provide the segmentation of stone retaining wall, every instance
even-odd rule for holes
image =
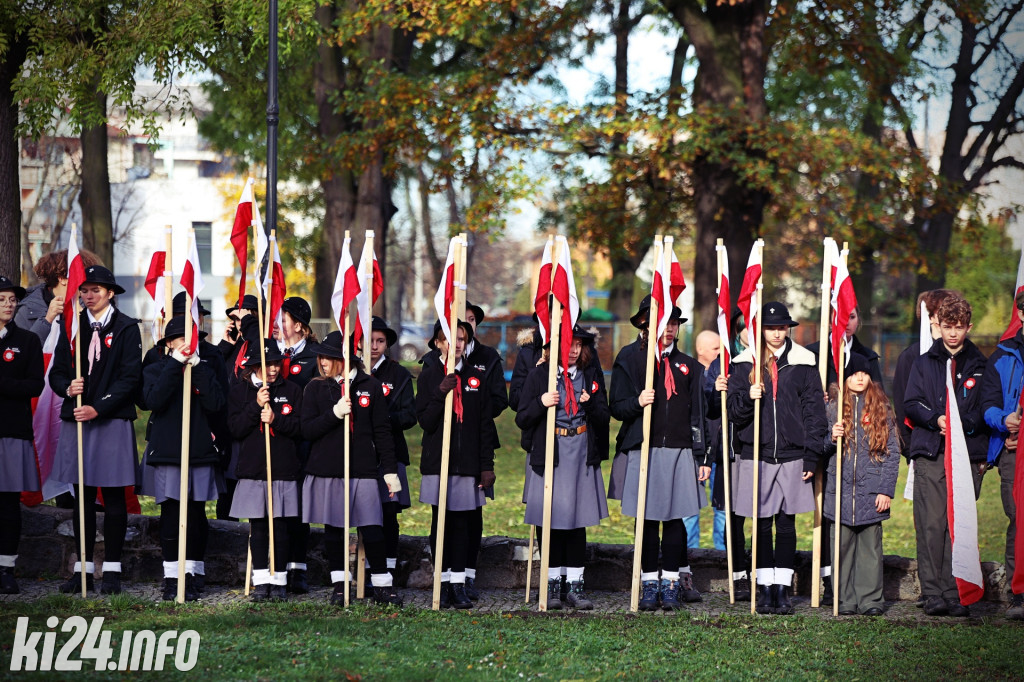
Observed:
[[[23,534],[19,549],[18,574],[24,578],[68,576],[78,555],[73,536],[71,511],[47,506],[23,508]],[[207,582],[239,586],[243,583],[247,548],[248,523],[211,520],[206,562]],[[478,584],[483,588],[524,588],[528,549],[525,539],[495,536],[484,538],[478,563]],[[130,514],[122,565],[125,578],[130,581],[151,581],[163,576],[158,517]],[[586,581],[591,589],[628,591],[633,559],[632,546],[590,543],[587,548]],[[401,536],[397,585],[415,588],[429,587],[432,578],[427,537]],[[712,549],[689,550],[689,560],[697,589],[704,591],[723,591],[728,590],[726,552]],[[887,600],[916,599],[919,595],[916,560],[886,554],[884,572],[884,595]],[[328,568],[324,551],[322,530],[314,528],[310,537],[308,562],[310,582],[327,584]],[[1001,601],[1006,599],[1008,581],[1002,563],[986,562],[981,565],[986,576],[986,600]],[[811,556],[809,552],[797,552],[794,590],[799,594],[810,595]],[[100,514],[94,558],[98,567],[103,559],[102,518]],[[539,565],[539,548],[535,548],[532,585],[538,585]]]

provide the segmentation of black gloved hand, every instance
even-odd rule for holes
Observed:
[[[496,474],[492,471],[482,471],[480,474],[480,482],[479,487],[484,488],[488,488],[494,485],[496,478]]]
[[[457,380],[456,375],[453,373],[445,376],[439,385],[439,389],[442,394],[446,394],[455,388],[457,384]]]

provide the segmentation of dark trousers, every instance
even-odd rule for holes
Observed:
[[[1015,566],[1016,507],[1013,496],[1013,488],[1016,454],[1014,450],[1004,449],[999,457],[998,468],[1000,479],[1000,493],[1004,512],[1008,519],[1008,525],[1006,533],[1005,558],[1005,568],[1008,585],[1013,575]]]
[[[745,517],[740,516],[732,512],[730,520],[730,533],[732,537],[732,553],[733,571],[737,573],[745,571],[749,572],[749,557],[746,550],[746,539],[744,533],[744,529]]]
[[[958,599],[958,591],[952,574],[951,541],[948,527],[947,504],[947,487],[944,463],[940,457],[934,460],[919,457],[914,460],[913,512],[916,531],[916,548],[919,580],[922,597],[938,596],[947,599]]]
[[[21,532],[20,492],[0,492],[0,555],[8,556],[17,555]]]
[[[840,610],[852,610],[862,613],[871,608],[882,608],[884,604],[883,588],[882,524],[878,523],[856,526],[840,525],[840,562],[838,582],[833,585],[840,598]],[[832,530],[829,536],[830,544],[835,542],[835,524],[831,524]]]

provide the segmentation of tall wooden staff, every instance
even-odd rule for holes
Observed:
[[[265,457],[267,472],[267,511],[269,523],[269,572],[271,576],[275,575],[275,559],[271,462],[271,430],[268,426],[263,428],[265,444]],[[259,347],[263,384],[268,387],[265,339],[270,337],[269,330],[270,320],[265,321],[263,305],[263,292],[260,283],[260,264],[261,254],[254,254],[256,258],[254,270],[257,282],[257,293],[256,297],[257,305],[258,323],[260,331]],[[267,266],[267,284],[266,293],[272,292],[273,276],[273,244],[268,242],[267,254],[269,258]],[[263,228],[257,223],[253,228],[258,230]],[[275,238],[275,231],[271,230],[271,239]],[[259,244],[258,234],[254,243]]]
[[[450,390],[446,395],[442,436],[442,445],[439,482],[438,517],[435,547],[432,604],[432,610],[439,610],[440,606],[441,576],[444,559],[445,529],[448,485],[449,458],[451,442],[452,415],[454,395]],[[454,277],[453,282],[455,299],[452,303],[448,321],[451,336],[445,361],[446,375],[455,372],[459,313],[458,303],[460,282],[460,277],[464,271],[462,243],[458,242],[454,255]]]
[[[371,324],[362,330],[363,336],[363,362],[366,372],[369,373],[372,367],[371,349],[373,292],[373,246],[374,232],[370,230],[365,232],[365,239],[363,249],[366,253],[368,249],[371,256],[366,265],[366,270],[359,274],[362,288],[369,301]],[[361,599],[365,598],[365,549],[361,535],[357,532],[356,579],[356,598]]]
[[[835,513],[833,525],[834,540],[833,545],[832,567],[833,575],[833,615],[837,617],[839,613],[840,575],[840,552],[841,518],[840,514],[841,500],[843,438],[838,437],[836,447],[835,502]],[[838,346],[839,351],[837,367],[838,398],[837,405],[837,421],[843,419],[844,395],[845,383],[843,376],[845,345],[844,338],[832,339]],[[841,258],[845,266],[848,255],[848,243],[844,242]]]
[[[547,420],[545,436],[544,494],[542,511],[541,558],[538,598],[538,609],[543,612],[548,608],[548,592],[544,587],[550,565],[550,544],[556,417],[557,405],[547,408]],[[557,391],[557,376],[558,370],[562,312],[561,304],[556,296],[551,295],[551,315],[548,338],[549,344],[547,392]],[[554,292],[554,282],[561,257],[562,242],[556,236],[552,247],[551,291]]]
[[[84,470],[83,421],[76,420],[77,438],[78,499],[80,542],[79,550],[81,571],[81,594],[82,598],[87,598],[87,577],[85,508],[84,499],[85,495]],[[81,325],[79,325],[76,336],[73,340],[75,344],[75,356],[76,380],[82,379],[82,372]],[[79,291],[73,291],[66,294],[74,297],[74,314],[76,319],[80,319],[81,305]],[[82,408],[82,392],[76,396],[76,408]],[[73,223],[72,228],[73,239],[77,231],[77,225]],[[68,267],[70,276],[70,270],[71,264],[69,259]],[[64,324],[71,324],[68,320]]]
[[[735,591],[733,581],[733,542],[731,532],[731,494],[730,471],[731,465],[730,452],[731,440],[728,435],[727,400],[727,391],[722,391],[720,395],[721,407],[721,427],[723,490],[725,511],[725,527],[729,594],[730,604],[735,604]],[[720,289],[725,266],[723,262],[724,239],[717,239],[716,257],[718,273],[717,277],[718,289]],[[727,347],[730,341],[727,337],[721,340],[719,357],[720,361],[720,372],[721,376],[727,376]]]
[[[651,404],[643,407],[642,428],[643,439],[641,444],[634,544],[633,569],[632,573],[630,610],[634,612],[638,611],[641,571],[641,560],[646,504],[652,408]],[[659,310],[657,297],[651,296],[648,320],[647,355],[644,390],[653,389],[654,368],[658,358],[660,342],[658,335],[658,326]],[[656,235],[654,243],[654,260],[655,268],[660,268],[663,248],[661,235]]]
[[[829,237],[824,239],[823,271],[821,289],[821,307],[819,335],[818,369],[823,390],[827,395],[827,374],[829,326],[829,313],[831,302],[831,268],[829,242],[833,239]],[[818,466],[814,479],[815,510],[813,522],[811,604],[812,608],[818,608],[820,604],[820,584],[823,512],[823,483],[825,472],[825,465],[822,461]]]
[[[760,460],[760,436],[761,398],[754,400],[754,415],[752,499],[752,514],[753,522],[751,552],[751,580],[752,586],[750,608],[751,615],[756,613],[756,586],[758,531]],[[754,359],[754,375],[757,382],[763,385],[763,370],[760,356],[763,342],[762,296],[763,288],[763,268],[756,287],[753,305],[756,312],[750,316],[756,320],[753,351]],[[763,240],[758,239],[755,245],[758,265],[763,264]]]
[[[343,422],[344,436],[343,440],[344,494],[344,515],[345,565],[343,578],[344,588],[344,606],[348,607],[350,603],[351,559],[349,550],[350,534],[350,506],[351,502],[350,481],[350,442],[351,410],[345,416]],[[349,340],[354,331],[351,313],[351,303],[345,306],[343,313],[346,326],[342,331],[343,356],[344,360],[343,373],[343,395],[350,398],[351,347]],[[344,237],[347,250],[350,231],[346,230]]]
[[[188,506],[189,482],[189,473],[192,369],[191,364],[186,363],[184,369],[181,451],[179,487],[179,509],[177,587],[176,603],[184,603],[185,597]],[[186,348],[190,347],[192,337],[191,294],[186,288],[185,293],[185,311],[184,342]],[[194,232],[189,229],[189,240],[194,240]]]
[[[172,256],[172,226],[168,223],[165,227],[165,265],[163,273],[164,283],[164,307],[161,322],[162,326],[161,331],[162,332],[173,316],[173,279]]]

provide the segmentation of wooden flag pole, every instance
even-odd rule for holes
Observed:
[[[545,433],[545,450],[544,491],[540,540],[540,573],[538,581],[538,609],[544,613],[548,609],[548,591],[546,587],[550,565],[550,536],[552,499],[556,418],[557,405],[547,408],[547,421]],[[551,315],[548,338],[549,343],[547,392],[557,391],[558,355],[560,344],[562,309],[559,300],[552,294],[551,301]],[[561,257],[562,241],[555,236],[552,249],[551,290],[554,291],[554,282]]]
[[[177,571],[178,577],[176,603],[184,603],[185,599],[189,480],[190,435],[192,382],[192,365],[186,362],[184,369],[182,407],[183,406],[179,490],[178,562]],[[185,313],[184,338],[185,348],[189,348],[192,340],[191,295],[186,288],[185,295]],[[190,229],[189,240],[194,239],[194,232]]]
[[[833,524],[834,537],[832,562],[833,580],[833,615],[837,617],[839,613],[840,575],[841,497],[843,440],[841,436],[837,440],[835,486],[835,512]],[[841,337],[833,341],[839,345],[839,351],[837,371],[838,394],[837,409],[837,421],[843,418],[845,383],[843,376],[845,344]],[[848,253],[848,243],[844,242],[841,258],[845,264]]]
[[[634,542],[634,551],[631,590],[630,610],[634,612],[638,611],[641,576],[641,558],[643,542],[643,533],[646,508],[652,405],[643,407],[642,428],[643,438],[640,451],[640,462]],[[644,390],[653,389],[654,369],[660,350],[660,339],[658,333],[659,304],[655,297],[651,296],[648,320],[647,353]],[[655,268],[660,267],[663,256],[662,236],[656,234],[654,244],[654,260]]]
[[[760,433],[761,399],[754,400],[754,418],[752,493],[752,522],[753,520],[751,551],[751,593],[750,610],[751,614],[756,613],[757,584],[756,580],[757,562],[759,494]],[[753,303],[755,312],[751,317],[756,320],[753,351],[755,376],[758,382],[763,385],[763,369],[761,365],[761,350],[763,343],[763,322],[761,313],[763,284],[763,269],[757,284]],[[759,239],[755,244],[758,265],[763,263],[763,241]]]
[[[350,603],[351,557],[349,549],[350,537],[350,508],[351,502],[350,479],[350,455],[351,407],[349,413],[345,415],[343,422],[344,436],[343,440],[344,494],[344,520],[345,564],[343,580],[344,586],[344,606],[348,607]],[[344,360],[343,373],[343,395],[350,398],[351,347],[350,338],[354,331],[351,315],[351,302],[345,308],[342,313],[345,321],[345,327],[342,331],[343,356]],[[350,231],[346,230],[344,236],[345,241],[350,240]]]
[[[440,469],[435,554],[432,558],[433,562],[433,587],[431,607],[435,611],[440,609],[441,584],[444,556],[446,511],[448,487],[449,458],[451,441],[452,415],[454,396],[450,390],[446,395],[442,436],[442,445]],[[458,309],[457,300],[452,302],[448,322],[451,336],[445,361],[446,375],[454,373],[456,364],[456,350],[458,331]],[[454,255],[454,276],[453,281],[456,300],[460,283],[458,278],[462,264],[462,253],[461,246],[457,246]]]
[[[163,328],[173,318],[173,289],[172,244],[172,226],[168,223],[165,227],[165,251],[164,284],[165,299],[162,320]]]
[[[731,440],[728,436],[727,399],[727,391],[722,391],[720,395],[721,407],[721,433],[723,489],[725,513],[725,526],[729,595],[730,604],[735,604],[735,591],[733,581],[734,568],[733,561],[733,541],[731,533],[731,485],[730,481],[731,455]],[[718,274],[716,292],[720,289],[724,269],[722,255],[724,247],[724,240],[720,238],[717,241],[716,257]],[[727,349],[730,339],[720,339],[720,372],[721,376],[727,376]]]
[[[529,530],[528,551],[526,577],[525,604],[530,602],[531,592],[532,572],[534,548],[535,526],[530,525]]]
[[[263,301],[264,290],[262,292],[260,273],[260,254],[255,254],[255,276],[257,284],[257,291],[256,295],[258,322],[260,331],[259,348],[261,364],[261,375],[264,383],[268,388],[266,354],[264,335],[266,331]],[[267,511],[269,523],[269,572],[271,576],[275,576],[275,556],[272,490],[268,487],[268,500]],[[270,478],[271,446],[271,436],[269,427],[262,428],[264,435],[266,464],[268,472],[268,482]],[[272,289],[273,255],[272,248],[273,244],[268,242],[268,292]],[[258,245],[258,238],[253,242]]]
[[[82,598],[87,598],[87,570],[84,498],[85,494],[84,473],[83,422],[76,420],[77,438],[78,494],[78,502],[80,541],[79,546],[81,572],[81,594]],[[76,380],[82,379],[82,344],[81,323],[78,329],[75,339],[75,354]],[[74,296],[74,316],[80,321],[81,303],[79,292],[69,292],[65,294]],[[81,393],[76,396],[76,408],[81,408],[83,399]],[[76,232],[76,227],[73,223],[72,229]]]
[[[823,484],[825,472],[825,463],[819,462],[814,479],[814,489],[815,505],[813,521],[812,554],[811,607],[817,609],[820,605],[822,533],[823,515]],[[820,318],[818,368],[823,391],[827,394],[828,327],[831,287],[831,265],[829,257],[830,251],[828,247],[831,238],[826,238],[823,259],[823,269],[821,289],[821,311]]]
[[[366,231],[363,251],[370,250],[371,256],[367,264],[366,271],[359,274],[362,280],[361,285],[368,296],[370,311],[370,323],[368,327],[362,330],[363,335],[362,344],[364,369],[369,374],[372,367],[371,347],[372,327],[372,313],[373,301],[372,297],[374,276],[372,255],[373,249],[374,231]],[[361,599],[365,598],[365,549],[361,535],[357,530],[356,579],[356,598]]]

